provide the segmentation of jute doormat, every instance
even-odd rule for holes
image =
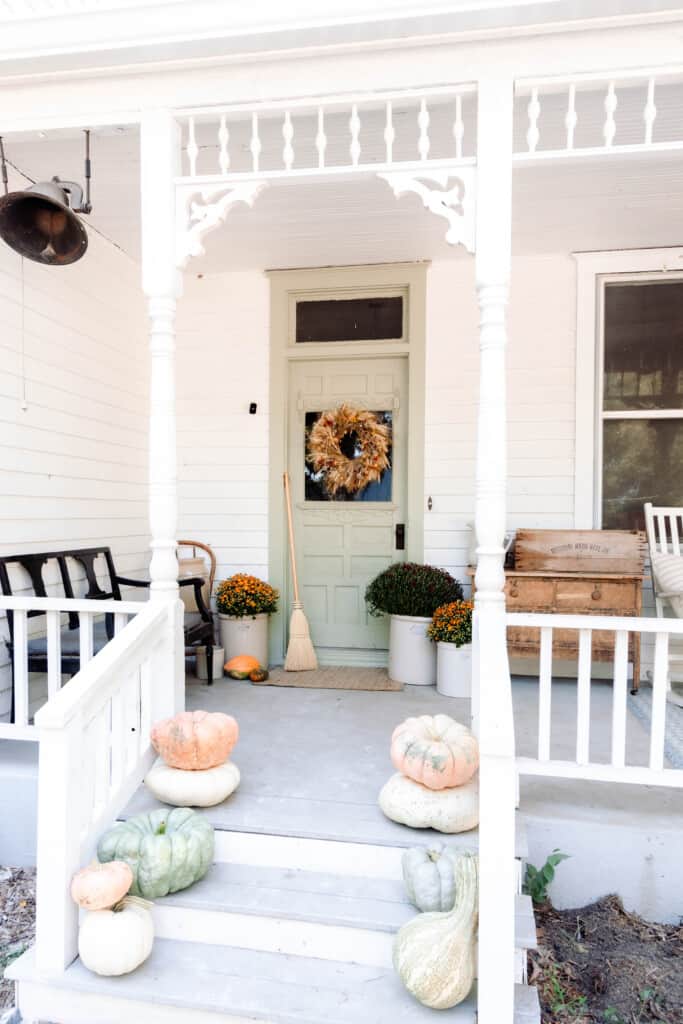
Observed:
[[[322,667],[313,671],[287,672],[281,667],[276,667],[270,671],[269,679],[263,683],[255,683],[254,685],[289,687],[397,692],[403,690],[403,684],[390,680],[385,668]]]

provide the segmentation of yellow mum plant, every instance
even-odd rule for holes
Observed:
[[[236,617],[252,617],[263,613],[270,614],[276,612],[279,595],[278,591],[265,582],[256,577],[243,573],[238,573],[219,583],[216,589],[216,605],[220,614]]]

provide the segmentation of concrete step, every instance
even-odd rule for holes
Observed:
[[[403,882],[386,879],[371,879],[299,870],[216,863],[199,883],[155,902],[154,912],[157,935],[164,938],[243,948],[391,968],[394,935],[401,925],[413,918],[417,912],[408,900]],[[519,930],[518,948],[525,949],[535,945],[535,928],[529,897],[518,896],[516,910],[516,926]]]
[[[248,1021],[262,1021],[271,1024],[428,1024],[475,1024],[476,990],[465,1002],[449,1011],[433,1011],[419,1005],[403,988],[396,974],[388,969],[187,942],[157,939],[150,959],[136,971],[121,978],[98,978],[76,960],[60,978],[47,980],[36,973],[32,950],[10,965],[9,975],[19,982],[19,1005],[26,1021],[49,1020],[55,1024],[120,1024],[124,1020],[154,1024],[169,1022],[193,1024],[244,1024]],[[540,1017],[535,989],[517,985],[515,1024],[539,1024]]]

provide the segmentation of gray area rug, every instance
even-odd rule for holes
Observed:
[[[324,689],[383,691],[399,692],[403,690],[403,684],[390,680],[386,669],[378,668],[334,667],[321,667],[314,671],[288,672],[281,667],[275,667],[270,672],[269,679],[263,683],[254,683],[254,685]]]
[[[667,759],[674,768],[683,770],[683,709],[667,701],[666,707],[665,738],[664,752]],[[629,709],[649,733],[652,717],[652,691],[647,687],[641,687],[637,695],[629,695],[628,700]]]

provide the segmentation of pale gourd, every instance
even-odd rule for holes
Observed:
[[[155,899],[186,888],[203,877],[212,863],[214,851],[214,830],[206,818],[187,807],[172,809],[162,808],[117,823],[102,836],[98,844],[97,855],[100,862],[123,860],[131,867],[133,874],[132,895]]]
[[[393,821],[415,828],[431,828],[446,834],[460,833],[477,827],[479,821],[478,806],[478,779],[474,778],[464,785],[454,788],[434,791],[396,772],[380,791],[379,805],[385,815]]]
[[[98,975],[111,977],[127,974],[134,970],[148,958],[152,950],[154,938],[154,926],[149,903],[134,897],[127,897],[111,909],[89,911],[83,917],[79,927],[78,948],[80,958],[85,967]]]
[[[454,869],[458,859],[459,853],[442,844],[436,844],[430,847],[416,847],[405,851],[402,860],[403,878],[410,901],[420,912],[443,912],[452,910],[455,903],[455,878]]]
[[[406,989],[422,1004],[433,1009],[450,1009],[466,999],[474,982],[476,966],[476,938],[478,914],[478,862],[476,856],[469,854],[460,854],[455,865],[455,908],[449,912],[421,914],[403,926],[397,934],[394,942],[393,959],[394,966]]]
[[[222,802],[235,791],[240,781],[240,771],[234,763],[229,761],[222,765],[201,771],[192,771],[173,768],[158,759],[144,780],[148,788],[156,798],[165,803],[178,807],[210,807]]]
[[[404,775],[433,790],[439,790],[463,785],[473,777],[479,765],[479,753],[477,740],[468,728],[445,714],[409,718],[396,727],[392,735],[390,754],[394,767]]]

